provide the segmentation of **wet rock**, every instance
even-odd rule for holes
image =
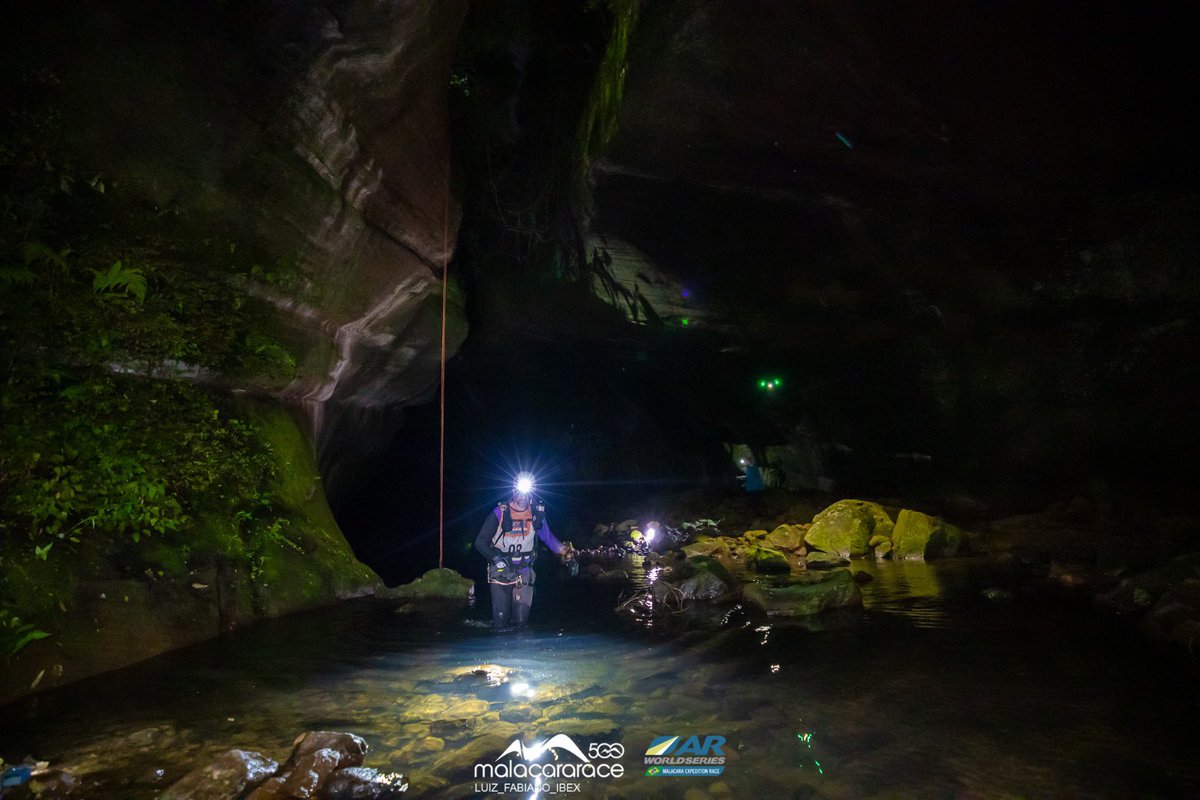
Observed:
[[[500,712],[500,719],[503,721],[516,724],[523,724],[540,718],[541,714],[540,710],[531,706],[523,705],[506,708]]]
[[[1200,641],[1200,578],[1186,578],[1181,583],[1166,590],[1148,614],[1146,625],[1148,630],[1157,637],[1177,642],[1191,647]]]
[[[828,609],[861,606],[862,596],[849,571],[841,569],[829,572],[800,573],[792,584],[784,586],[771,586],[764,583],[751,583],[742,588],[743,597],[749,602],[772,616],[812,616]]]
[[[493,761],[511,743],[512,739],[488,733],[468,741],[460,747],[445,750],[433,763],[432,774],[451,781],[468,780],[473,776],[473,765],[480,761]],[[417,778],[411,776],[412,781]],[[422,781],[421,786],[425,785]]]
[[[893,550],[892,554],[895,559],[930,559],[955,556],[963,537],[961,530],[937,518],[905,508],[898,515],[892,537]]]
[[[741,536],[747,540],[756,541],[764,539],[768,536],[768,532],[766,530],[757,529],[745,531]]]
[[[227,800],[232,797],[239,797],[247,790],[258,785],[275,773],[280,764],[259,753],[234,749],[224,752],[206,766],[195,769],[171,786],[160,796],[160,800]]]
[[[474,596],[474,582],[447,568],[431,569],[413,582],[399,586],[387,592],[386,596],[406,598],[441,599],[452,599],[467,600]]]
[[[874,546],[874,553],[877,560],[882,560],[890,557],[893,549],[893,545],[891,540],[886,539]]]
[[[396,773],[382,774],[374,769],[359,767],[350,767],[333,773],[319,795],[320,800],[396,800],[407,795],[408,783],[404,776]]]
[[[798,551],[804,547],[804,538],[807,528],[803,526],[784,524],[777,527],[765,537],[764,542],[767,546],[781,550]]]
[[[995,603],[1004,603],[1011,602],[1014,596],[1012,592],[1008,590],[994,587],[990,587],[982,590],[981,594],[986,599]]]
[[[790,571],[790,565],[785,555],[777,550],[765,547],[751,547],[743,551],[742,557],[747,566],[759,573],[786,573]]]
[[[26,785],[31,792],[40,800],[57,800],[63,798],[84,797],[87,793],[81,781],[71,773],[60,769],[49,769],[35,773]]]
[[[1191,578],[1200,578],[1200,553],[1191,553],[1180,556],[1169,562],[1154,569],[1143,572],[1125,579],[1114,589],[1099,597],[1100,602],[1120,612],[1131,613],[1148,609],[1173,586],[1178,585]]]
[[[712,601],[723,599],[730,593],[730,587],[715,574],[708,571],[699,572],[676,585],[684,599]]]
[[[247,800],[309,800],[318,797],[320,791],[329,777],[338,767],[339,753],[331,748],[317,750],[290,761],[281,774],[267,780],[247,796]]]
[[[330,731],[311,731],[303,734],[295,740],[292,753],[287,763],[272,777],[268,779],[247,796],[247,800],[307,800],[317,797],[332,773],[339,769],[361,766],[367,750],[365,741],[354,734]]]
[[[683,551],[689,558],[693,556],[712,556],[727,555],[729,550],[728,544],[725,540],[719,539],[709,539],[684,546]]]
[[[1060,585],[1068,589],[1095,591],[1106,591],[1112,588],[1117,582],[1114,576],[1096,568],[1083,566],[1052,563],[1049,570],[1048,577],[1054,580]]]
[[[452,740],[459,739],[469,734],[474,727],[472,720],[464,719],[442,719],[431,722],[428,727],[429,734],[439,738]]]
[[[321,750],[332,750],[338,755],[338,768],[358,767],[362,765],[367,749],[366,741],[354,734],[330,731],[311,731],[303,734],[294,741],[291,759],[293,761]]]
[[[846,557],[865,555],[868,551],[868,543],[875,529],[875,518],[862,501],[843,500],[828,507],[817,516],[804,538],[806,544],[823,552],[836,554]]]
[[[816,551],[810,551],[805,557],[805,564],[808,569],[815,570],[827,570],[848,565],[850,563],[848,559],[835,554]]]
[[[861,585],[870,583],[875,579],[869,572],[860,571],[853,573],[853,579],[855,583]]]

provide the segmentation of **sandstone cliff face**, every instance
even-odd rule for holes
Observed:
[[[0,606],[51,634],[25,647],[0,698],[21,693],[44,668],[40,689],[148,656],[251,621],[374,590],[379,578],[356,560],[324,500],[338,482],[338,464],[353,472],[354,458],[404,407],[429,398],[438,386],[443,271],[452,256],[461,214],[452,188],[445,94],[467,0],[417,2],[72,4],[4,8],[0,15],[0,72],[4,73],[0,160],[7,208],[0,239],[5,265],[31,241],[66,255],[59,280],[75,281],[75,295],[44,290],[41,271],[13,287],[69,322],[38,327],[7,301],[0,310],[5,333],[15,332],[18,367],[6,366],[9,407],[42,427],[0,427],[8,445],[4,488],[45,483],[39,452],[51,453],[61,474],[87,485],[101,457],[121,458],[129,442],[104,431],[111,412],[142,441],[129,463],[165,474],[159,452],[177,451],[203,469],[201,457],[167,434],[184,411],[152,400],[153,415],[116,412],[122,396],[147,394],[151,385],[199,386],[197,409],[213,398],[211,416],[196,416],[195,442],[223,437],[231,423],[245,434],[229,450],[231,460],[257,452],[272,476],[248,476],[240,495],[215,481],[181,479],[163,489],[179,513],[180,524],[151,531],[121,523],[104,530],[98,511],[80,503],[61,512],[63,535],[55,535],[32,500],[7,511],[0,565],[21,572],[30,591],[0,590]],[[143,278],[137,298],[122,297],[120,307],[93,295],[91,274],[118,260]],[[78,393],[104,390],[119,403],[105,410],[41,388],[48,373]],[[87,624],[110,583],[131,599],[104,626]],[[446,352],[454,354],[467,333],[461,298],[451,297]],[[142,628],[152,630],[135,649],[118,644]],[[90,351],[71,344],[71,337],[103,341]],[[76,428],[92,434],[87,447],[71,439]],[[220,498],[237,495],[248,503],[239,510]],[[150,340],[168,335],[179,339],[159,348]]]
[[[453,252],[461,209],[451,190],[445,95],[466,1],[391,4],[333,3],[172,4],[168,9],[118,4],[82,9],[65,6],[9,21],[11,60],[29,72],[45,70],[57,84],[58,130],[54,133],[61,158],[104,177],[110,197],[151,206],[174,225],[167,237],[228,241],[227,264],[196,264],[196,269],[235,269],[243,258],[263,265],[241,285],[249,296],[267,299],[278,308],[281,327],[300,369],[288,385],[262,381],[246,388],[305,403],[320,437],[329,406],[375,408],[415,401],[436,385],[441,271]],[[453,305],[451,353],[463,337],[460,304]],[[289,281],[263,279],[290,269]]]

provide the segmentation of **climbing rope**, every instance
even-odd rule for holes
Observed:
[[[446,327],[448,284],[448,266],[450,257],[448,247],[448,206],[450,190],[449,179],[449,170],[447,170],[446,192],[444,198],[443,229],[443,258],[441,332],[440,377],[440,430],[439,453],[439,551],[438,568],[442,569],[444,560],[444,485],[445,423],[446,369]]]

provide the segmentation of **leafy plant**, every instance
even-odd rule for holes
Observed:
[[[125,267],[122,261],[118,260],[105,272],[93,270],[95,277],[91,288],[97,293],[120,292],[127,296],[135,298],[139,304],[144,302],[147,290],[147,280],[141,269]]]
[[[4,650],[8,655],[15,655],[32,642],[49,637],[51,634],[37,628],[35,624],[22,622],[21,618],[12,613],[9,609],[0,609],[0,649]]]

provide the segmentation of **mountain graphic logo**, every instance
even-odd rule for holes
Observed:
[[[509,755],[515,755],[525,761],[538,761],[548,750],[559,749],[565,750],[581,761],[590,763],[590,759],[581,751],[571,738],[563,734],[557,734],[544,741],[525,746],[520,739],[516,739],[497,757],[497,761]]]

